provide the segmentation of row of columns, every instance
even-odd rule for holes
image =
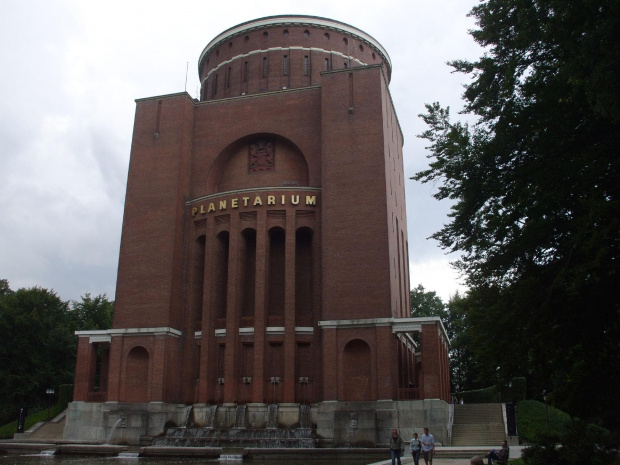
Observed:
[[[201,338],[200,343],[198,402],[237,402],[238,391],[243,385],[240,370],[242,343],[253,344],[254,357],[252,371],[251,402],[271,401],[264,389],[267,381],[272,375],[266,365],[267,344],[271,343],[282,344],[283,355],[281,402],[295,402],[295,354],[297,341],[295,331],[296,320],[295,305],[296,279],[296,235],[298,227],[295,209],[289,208],[283,218],[279,215],[269,216],[269,210],[257,210],[255,220],[242,220],[238,212],[228,216],[229,223],[214,221],[206,222],[205,264],[202,290],[203,294]],[[268,335],[269,317],[269,275],[275,271],[270,269],[270,232],[274,228],[282,228],[284,232],[284,317],[274,319],[283,322],[283,334]],[[253,228],[256,232],[255,272],[253,326],[253,335],[240,336],[241,311],[240,286],[243,282],[246,249],[242,232],[245,228]],[[217,327],[213,307],[218,290],[212,278],[217,272],[218,259],[216,249],[217,235],[229,231],[226,295],[225,336],[215,336]],[[219,346],[224,346],[223,384],[219,384],[217,350]],[[312,241],[312,251],[316,250],[315,234]],[[314,275],[316,264],[312,263],[312,271]],[[312,230],[312,223],[304,225]]]

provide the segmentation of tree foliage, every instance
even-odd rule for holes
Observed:
[[[435,291],[427,291],[421,283],[418,286],[410,291],[410,301],[411,317],[429,317],[436,316],[441,318],[444,325],[447,321],[447,312],[445,304]]]
[[[479,389],[487,386],[486,378],[480,376],[481,370],[479,366],[479,362],[475,357],[474,346],[470,329],[470,323],[467,317],[469,306],[469,300],[458,293],[451,297],[447,305],[448,313],[448,321],[447,330],[450,340],[450,361],[452,392],[458,392]]]
[[[428,291],[420,284],[410,291],[410,305],[412,317],[440,317],[451,344],[449,353],[452,388],[453,392],[479,388],[485,385],[478,380],[476,364],[470,348],[470,335],[466,330],[468,322],[464,319],[467,302],[457,293],[451,297],[449,303],[445,304],[435,291]]]
[[[69,309],[69,304],[61,299],[52,291],[38,287],[14,291],[10,289],[8,281],[0,280],[0,422],[11,420],[16,416],[19,407],[25,405],[32,409],[46,404],[45,390],[52,387],[58,391],[59,384],[69,384],[73,383],[77,342],[74,332],[81,329],[105,329],[111,327],[111,314],[114,303],[108,301],[105,295],[92,298],[87,294],[82,297],[82,302],[72,302],[73,311]]]
[[[453,199],[450,222],[433,235],[444,249],[463,253],[456,265],[463,273],[469,286],[467,318],[475,360],[487,371],[480,376],[497,382],[525,374],[533,391],[552,390],[558,406],[582,418],[618,427],[619,409],[617,394],[620,390],[620,308],[617,294],[620,236],[620,53],[616,38],[620,30],[620,0],[486,0],[471,9],[479,27],[470,33],[486,52],[476,61],[452,61],[455,70],[473,77],[464,94],[464,112],[477,117],[475,125],[451,121],[449,110],[435,102],[422,117],[429,127],[421,136],[430,142],[430,169],[415,174],[415,180],[438,183],[437,199]]]
[[[88,292],[81,297],[81,301],[71,301],[72,314],[76,321],[76,330],[100,330],[112,328],[113,313],[114,307],[114,302],[108,300],[106,294],[96,296],[93,298]]]

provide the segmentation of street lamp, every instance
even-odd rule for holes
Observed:
[[[50,417],[50,411],[51,401],[51,397],[55,394],[55,390],[52,388],[48,388],[46,391],[46,393],[48,397],[48,404],[47,421],[49,421]]]

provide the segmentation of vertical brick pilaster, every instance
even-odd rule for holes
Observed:
[[[252,398],[253,402],[264,402],[265,356],[265,348],[266,316],[265,312],[266,302],[266,274],[260,271],[268,269],[267,264],[268,260],[267,251],[267,243],[268,245],[266,210],[260,210],[257,214],[256,257],[255,289],[254,334],[254,365],[253,369],[254,377],[252,391]]]
[[[216,364],[214,352],[215,343],[214,331],[215,327],[214,314],[212,307],[212,277],[214,274],[214,221],[211,220],[207,222],[206,230],[205,253],[205,263],[203,289],[203,300],[201,334],[200,360],[199,375],[199,385],[198,402],[203,403],[208,403],[214,396],[214,388],[213,379],[216,368]]]
[[[239,289],[238,291],[240,269],[239,265],[240,261],[241,237],[239,229],[239,215],[236,213],[231,213],[231,217],[229,241],[228,282],[227,288],[228,292],[227,297],[226,322],[226,345],[224,375],[225,381],[223,402],[236,402],[237,398],[236,393],[239,381],[238,370],[238,359],[239,349],[237,346],[238,341],[239,315]]]
[[[285,250],[285,327],[284,350],[284,402],[294,402],[295,398],[295,351],[296,347],[295,340],[295,281],[296,277],[295,260],[296,235],[295,226],[295,210],[288,210],[286,217]]]
[[[119,336],[112,336],[110,345],[109,364],[110,368],[108,372],[108,388],[107,401],[122,401],[121,395],[122,383],[122,372],[123,374],[125,364],[122,358],[123,341],[123,337]]]
[[[392,399],[398,384],[397,374],[399,369],[398,364],[398,341],[392,333],[390,327],[385,326],[376,328],[376,341],[384,341],[379,344],[375,344],[374,352],[376,353],[376,361],[372,371],[374,379],[375,393],[376,399]]]
[[[422,369],[424,398],[442,398],[441,383],[441,358],[440,354],[441,350],[437,324],[423,324],[421,334],[422,362]]]
[[[89,337],[78,337],[78,347],[75,373],[74,390],[73,401],[88,401],[88,393],[91,388],[93,380],[95,367],[93,361],[94,346],[90,344]]]
[[[152,353],[150,354],[149,379],[148,397],[147,401],[164,401],[164,380],[166,364],[165,341],[164,336],[155,336],[152,347]]]
[[[338,384],[340,368],[340,358],[338,353],[337,330],[333,329],[327,329],[323,331],[323,386],[324,400],[338,400]]]

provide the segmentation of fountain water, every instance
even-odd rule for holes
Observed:
[[[214,422],[217,409],[217,404],[212,404],[207,407],[207,411],[205,417],[205,428],[213,428],[214,426]]]
[[[278,427],[278,404],[272,404],[267,406],[262,427],[248,426],[246,405],[239,405],[228,411],[235,416],[235,421],[226,423],[232,426],[213,426],[216,406],[207,413],[204,427],[175,427],[167,429],[164,436],[153,438],[152,446],[169,447],[199,447],[246,448],[315,448],[314,430],[310,427],[309,414],[309,405],[300,408],[300,428]]]
[[[106,440],[104,444],[110,444],[114,433],[123,420],[122,416],[120,419],[119,417],[111,428],[107,436]]]
[[[278,404],[269,404],[268,407],[268,415],[267,428],[270,429],[276,429],[278,426],[277,418],[278,410]]]
[[[184,421],[182,425],[182,427],[186,427],[191,426],[191,417],[193,409],[193,405],[187,405],[185,408],[185,416]]]
[[[300,428],[311,428],[310,412],[311,406],[308,404],[301,404],[300,407]]]
[[[236,410],[236,414],[234,427],[237,428],[245,428],[246,426],[246,405],[237,405]]]

